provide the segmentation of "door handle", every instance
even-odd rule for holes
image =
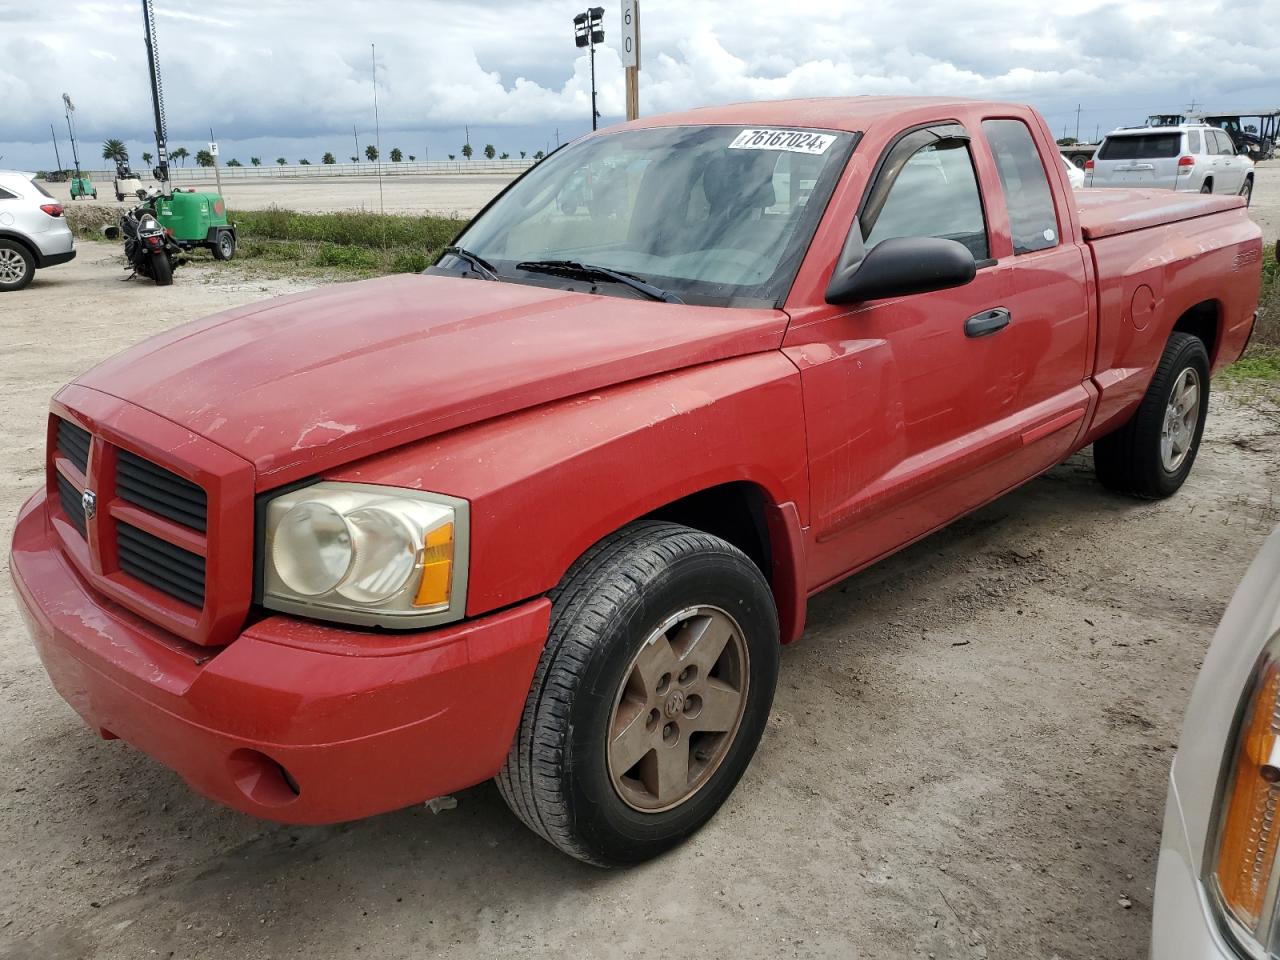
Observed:
[[[977,314],[967,319],[964,325],[964,330],[966,337],[975,338],[991,335],[1008,326],[1011,321],[1011,315],[1009,309],[1001,307]]]

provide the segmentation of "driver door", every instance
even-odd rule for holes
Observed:
[[[801,369],[811,470],[811,583],[816,586],[831,581],[932,530],[989,497],[1003,480],[983,475],[985,430],[1001,415],[1005,397],[996,390],[1006,359],[998,335],[973,336],[982,318],[998,317],[1014,294],[1012,265],[992,259],[990,232],[968,135],[956,124],[908,132],[888,149],[853,228],[861,230],[867,249],[890,237],[933,236],[964,242],[979,263],[975,279],[963,287],[846,307],[825,307],[791,327],[783,349]]]

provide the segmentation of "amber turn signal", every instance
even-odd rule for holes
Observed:
[[[454,547],[454,527],[452,523],[446,523],[426,534],[423,557],[422,577],[414,602],[414,606],[448,606],[452,582]]]
[[[1224,800],[1226,807],[1220,830],[1215,873],[1223,903],[1239,922],[1251,930],[1256,930],[1263,916],[1271,911],[1266,896],[1276,859],[1280,830],[1276,807],[1280,802],[1280,707],[1280,663],[1268,661],[1259,678],[1240,733],[1230,784]]]

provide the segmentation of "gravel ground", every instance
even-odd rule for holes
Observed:
[[[274,205],[299,211],[324,212],[351,209],[379,210],[378,182],[371,178],[228,181],[223,188],[231,209],[260,209]],[[383,181],[383,201],[385,210],[391,213],[472,216],[513,178],[501,175],[425,175],[420,176],[386,177]],[[1252,217],[1261,225],[1267,243],[1275,242],[1280,234],[1280,160],[1257,164],[1255,193],[1251,208]],[[51,184],[47,189],[69,204],[69,184]],[[206,184],[196,185],[198,189],[214,189],[212,180]],[[106,197],[106,191],[100,186],[100,197]]]
[[[194,796],[178,777],[119,742],[100,742],[52,691],[14,608],[9,577],[0,576],[0,768],[9,771],[0,785],[0,956],[9,958],[285,957],[571,956],[860,957],[1145,958],[1165,781],[1187,695],[1215,624],[1251,556],[1280,515],[1280,396],[1217,392],[1200,460],[1185,490],[1167,503],[1138,503],[1109,495],[1095,484],[1086,454],[814,600],[805,638],[785,650],[772,721],[747,777],[718,817],[690,843],[653,863],[628,871],[603,872],[564,858],[518,825],[489,783],[459,795],[457,808],[436,814],[423,807],[329,828],[291,828],[252,820]],[[218,309],[294,290],[296,282],[252,278],[233,265],[190,264],[170,289],[120,281],[116,247],[85,242],[78,259],[4,299],[0,378],[0,541],[7,543],[20,502],[40,481],[45,408],[52,391],[98,359],[156,331]]]

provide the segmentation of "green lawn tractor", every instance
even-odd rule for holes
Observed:
[[[237,244],[236,228],[228,221],[225,201],[217,193],[199,193],[190,188],[186,190],[175,189],[171,195],[158,197],[155,203],[157,219],[178,245],[185,251],[201,246],[210,249],[216,259],[225,261],[233,258]]]
[[[96,199],[98,195],[96,187],[88,176],[76,176],[71,178],[70,195],[72,200],[84,198],[89,198]]]

